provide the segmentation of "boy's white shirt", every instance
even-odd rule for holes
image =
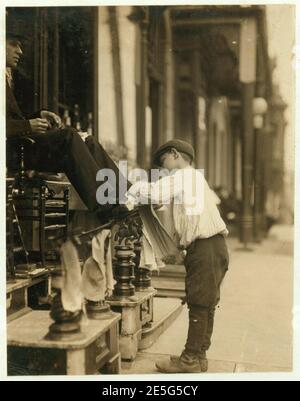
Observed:
[[[173,207],[173,215],[175,227],[180,239],[180,245],[187,246],[197,238],[208,238],[220,233],[226,235],[228,234],[225,224],[221,217],[218,209],[216,205],[216,201],[212,191],[208,185],[201,170],[197,170],[190,166],[183,169],[177,170],[153,183],[142,181],[138,182],[131,187],[127,194],[128,199],[130,203],[139,204],[149,204],[149,200],[152,204],[171,204]]]
[[[184,207],[186,214],[200,214],[203,209],[205,180],[202,172],[191,167],[187,167],[187,168],[175,170],[168,175],[159,179],[158,181],[150,183],[144,181],[140,181],[133,185],[128,192],[128,199],[130,199],[137,204],[149,204],[149,200],[153,204],[165,205],[173,203],[182,205]]]

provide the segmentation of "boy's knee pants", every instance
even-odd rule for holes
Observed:
[[[192,243],[188,250],[185,261],[186,273],[186,285],[187,301],[189,308],[189,329],[187,342],[185,347],[187,352],[200,354],[209,349],[211,342],[211,337],[213,332],[215,308],[220,299],[220,286],[228,269],[229,259],[228,252],[224,237],[221,234],[208,239],[199,239]]]

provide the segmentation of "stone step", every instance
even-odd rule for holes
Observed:
[[[168,329],[181,313],[183,307],[180,300],[175,299],[171,298],[166,298],[154,297],[154,320],[149,327],[144,328],[142,332],[142,338],[139,344],[139,350],[144,350],[152,346],[155,341],[160,337],[160,335]]]
[[[181,298],[181,299],[185,297],[185,275],[186,277],[185,267],[182,265],[167,265],[166,267],[161,269],[159,273],[153,273],[152,278],[152,285],[158,292],[157,296],[161,297],[176,298]]]
[[[152,285],[157,291],[157,295],[160,297],[177,298],[181,299],[185,297],[185,283],[184,279],[179,280],[174,278],[165,278],[161,277],[159,278],[153,278],[152,281]]]
[[[161,268],[159,272],[153,272],[153,276],[154,278],[158,277],[159,278],[161,277],[184,278],[186,275],[185,267],[182,265],[167,265],[163,268]]]
[[[10,322],[26,314],[31,311],[31,308],[35,309],[36,304],[35,297],[33,297],[34,301],[32,305],[31,298],[31,294],[35,294],[35,290],[39,287],[39,291],[43,291],[45,295],[48,294],[50,282],[48,269],[36,269],[31,272],[25,272],[17,274],[15,279],[10,282],[7,282],[6,289],[6,305],[7,321]]]

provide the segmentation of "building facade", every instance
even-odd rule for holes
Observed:
[[[284,105],[272,83],[272,66],[269,58],[265,11],[264,6],[139,6],[9,9],[7,13],[14,13],[20,22],[20,30],[25,30],[28,37],[26,56],[20,74],[19,97],[22,104],[35,108],[50,108],[63,116],[70,115],[72,125],[80,120],[79,127],[84,130],[89,129],[116,159],[126,158],[131,166],[151,168],[151,153],[162,143],[173,138],[183,139],[194,145],[196,152],[196,167],[204,169],[207,180],[222,200],[222,212],[232,230],[245,243],[262,239],[266,232],[270,215],[277,219],[283,188],[284,169],[282,145],[284,136]],[[74,114],[75,104],[80,111],[80,116]],[[28,31],[28,21],[32,21]]]

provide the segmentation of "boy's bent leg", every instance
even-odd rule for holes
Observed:
[[[204,345],[206,341],[209,327],[209,320],[210,308],[204,307],[197,305],[189,305],[189,324],[188,335],[186,343],[185,348],[181,356],[181,360],[198,360],[200,363],[202,373],[208,371],[208,364],[206,356],[206,351]]]
[[[224,238],[219,235],[210,239],[197,241],[190,247],[185,263],[187,273],[186,284],[187,299],[190,311],[189,314],[189,330],[186,345],[180,359],[189,360],[199,358],[202,372],[208,371],[208,362],[206,356],[206,352],[210,346],[214,323],[215,307],[219,301],[220,297],[220,287],[228,267],[228,254]],[[174,361],[180,357],[170,357]]]
[[[209,318],[211,310],[215,306],[218,295],[218,287],[216,284],[216,273],[215,269],[217,257],[215,246],[215,238],[203,239],[195,241],[189,249],[185,261],[186,273],[186,291],[189,310],[189,326],[188,335],[184,351],[181,357],[189,356],[201,361],[203,371],[207,371],[206,347],[205,346],[208,340],[208,331],[212,329]]]
[[[208,317],[208,308],[203,307],[196,305],[189,305],[189,326],[187,342],[184,350],[180,357],[171,357],[170,360],[164,360],[157,362],[156,366],[160,372],[165,373],[201,373],[207,371],[207,365],[201,360],[200,356],[201,354],[205,336],[207,331]]]
[[[219,303],[220,299],[220,289],[225,276],[228,269],[229,261],[229,257],[226,242],[222,236],[218,236],[216,240],[215,247],[215,251],[217,255],[215,259],[214,266],[216,286],[215,297],[215,302],[213,306],[209,308],[208,315],[208,320],[207,331],[205,337],[202,351],[204,355],[209,349],[211,345],[211,341],[214,327],[214,322],[216,307]]]
[[[214,327],[215,307],[213,307],[208,310],[208,314],[207,329],[204,339],[202,350],[202,354],[205,355],[211,345],[211,340],[213,332]]]
[[[185,347],[185,354],[193,355],[197,358],[201,354],[203,346],[207,332],[208,326],[208,314],[209,308],[203,307],[196,305],[189,305],[189,324],[188,335]]]

